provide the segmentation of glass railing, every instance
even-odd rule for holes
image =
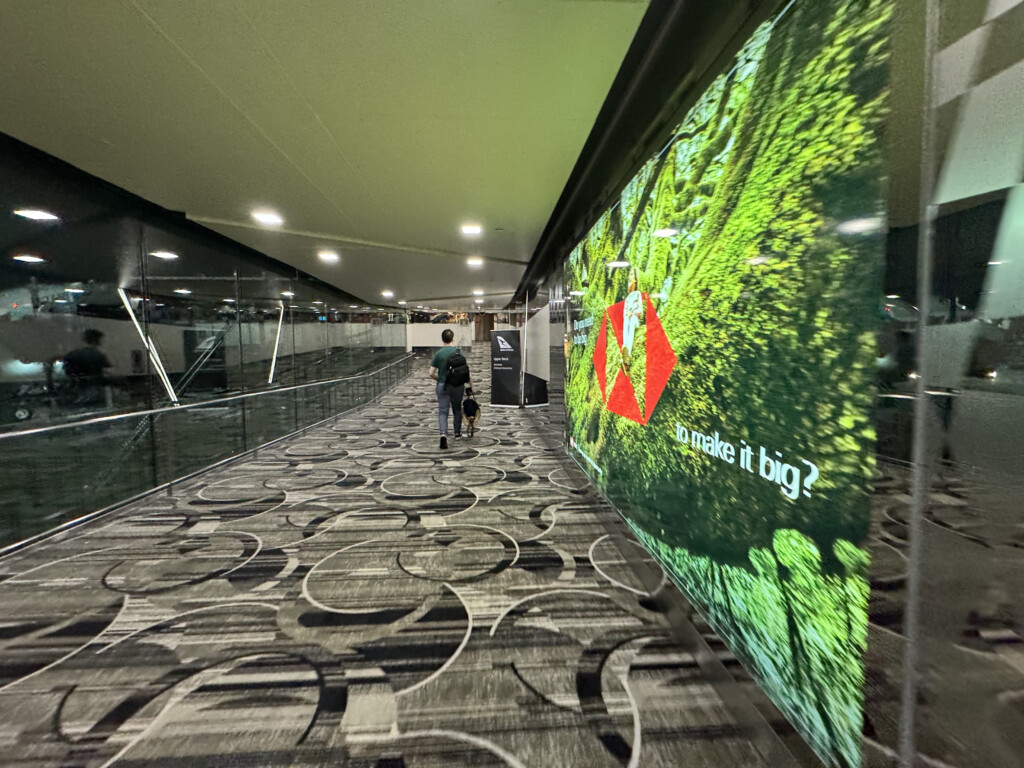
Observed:
[[[142,493],[173,482],[217,463],[373,401],[410,373],[414,357],[409,355],[365,373],[317,382],[132,413],[112,415],[0,434],[0,550]]]

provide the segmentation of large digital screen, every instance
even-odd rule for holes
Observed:
[[[568,258],[565,276],[570,328],[566,392],[569,451],[807,741],[828,765],[860,765],[865,650],[868,620],[868,554],[862,545],[869,532],[875,437],[872,422],[879,292],[884,261],[885,187],[882,131],[887,110],[889,0],[795,0],[757,30],[687,114],[661,152],[651,158]]]

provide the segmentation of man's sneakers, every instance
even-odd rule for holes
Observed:
[[[464,437],[463,436],[461,433],[455,433],[454,438],[460,440]]]
[[[444,450],[448,449],[448,444],[446,435],[441,435],[440,440],[439,449]]]

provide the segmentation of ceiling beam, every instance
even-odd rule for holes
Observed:
[[[193,215],[189,215],[187,219],[203,225],[238,228],[265,232],[271,234],[284,234],[378,249],[415,253],[434,256],[465,259],[478,254],[400,244],[389,243],[329,233],[278,227],[271,228],[257,224]],[[530,262],[490,256],[480,256],[486,261],[511,264],[521,266]]]

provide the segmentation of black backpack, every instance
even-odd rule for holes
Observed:
[[[458,348],[448,357],[448,369],[445,381],[448,386],[461,386],[468,382],[470,378],[470,373],[467,361]]]

